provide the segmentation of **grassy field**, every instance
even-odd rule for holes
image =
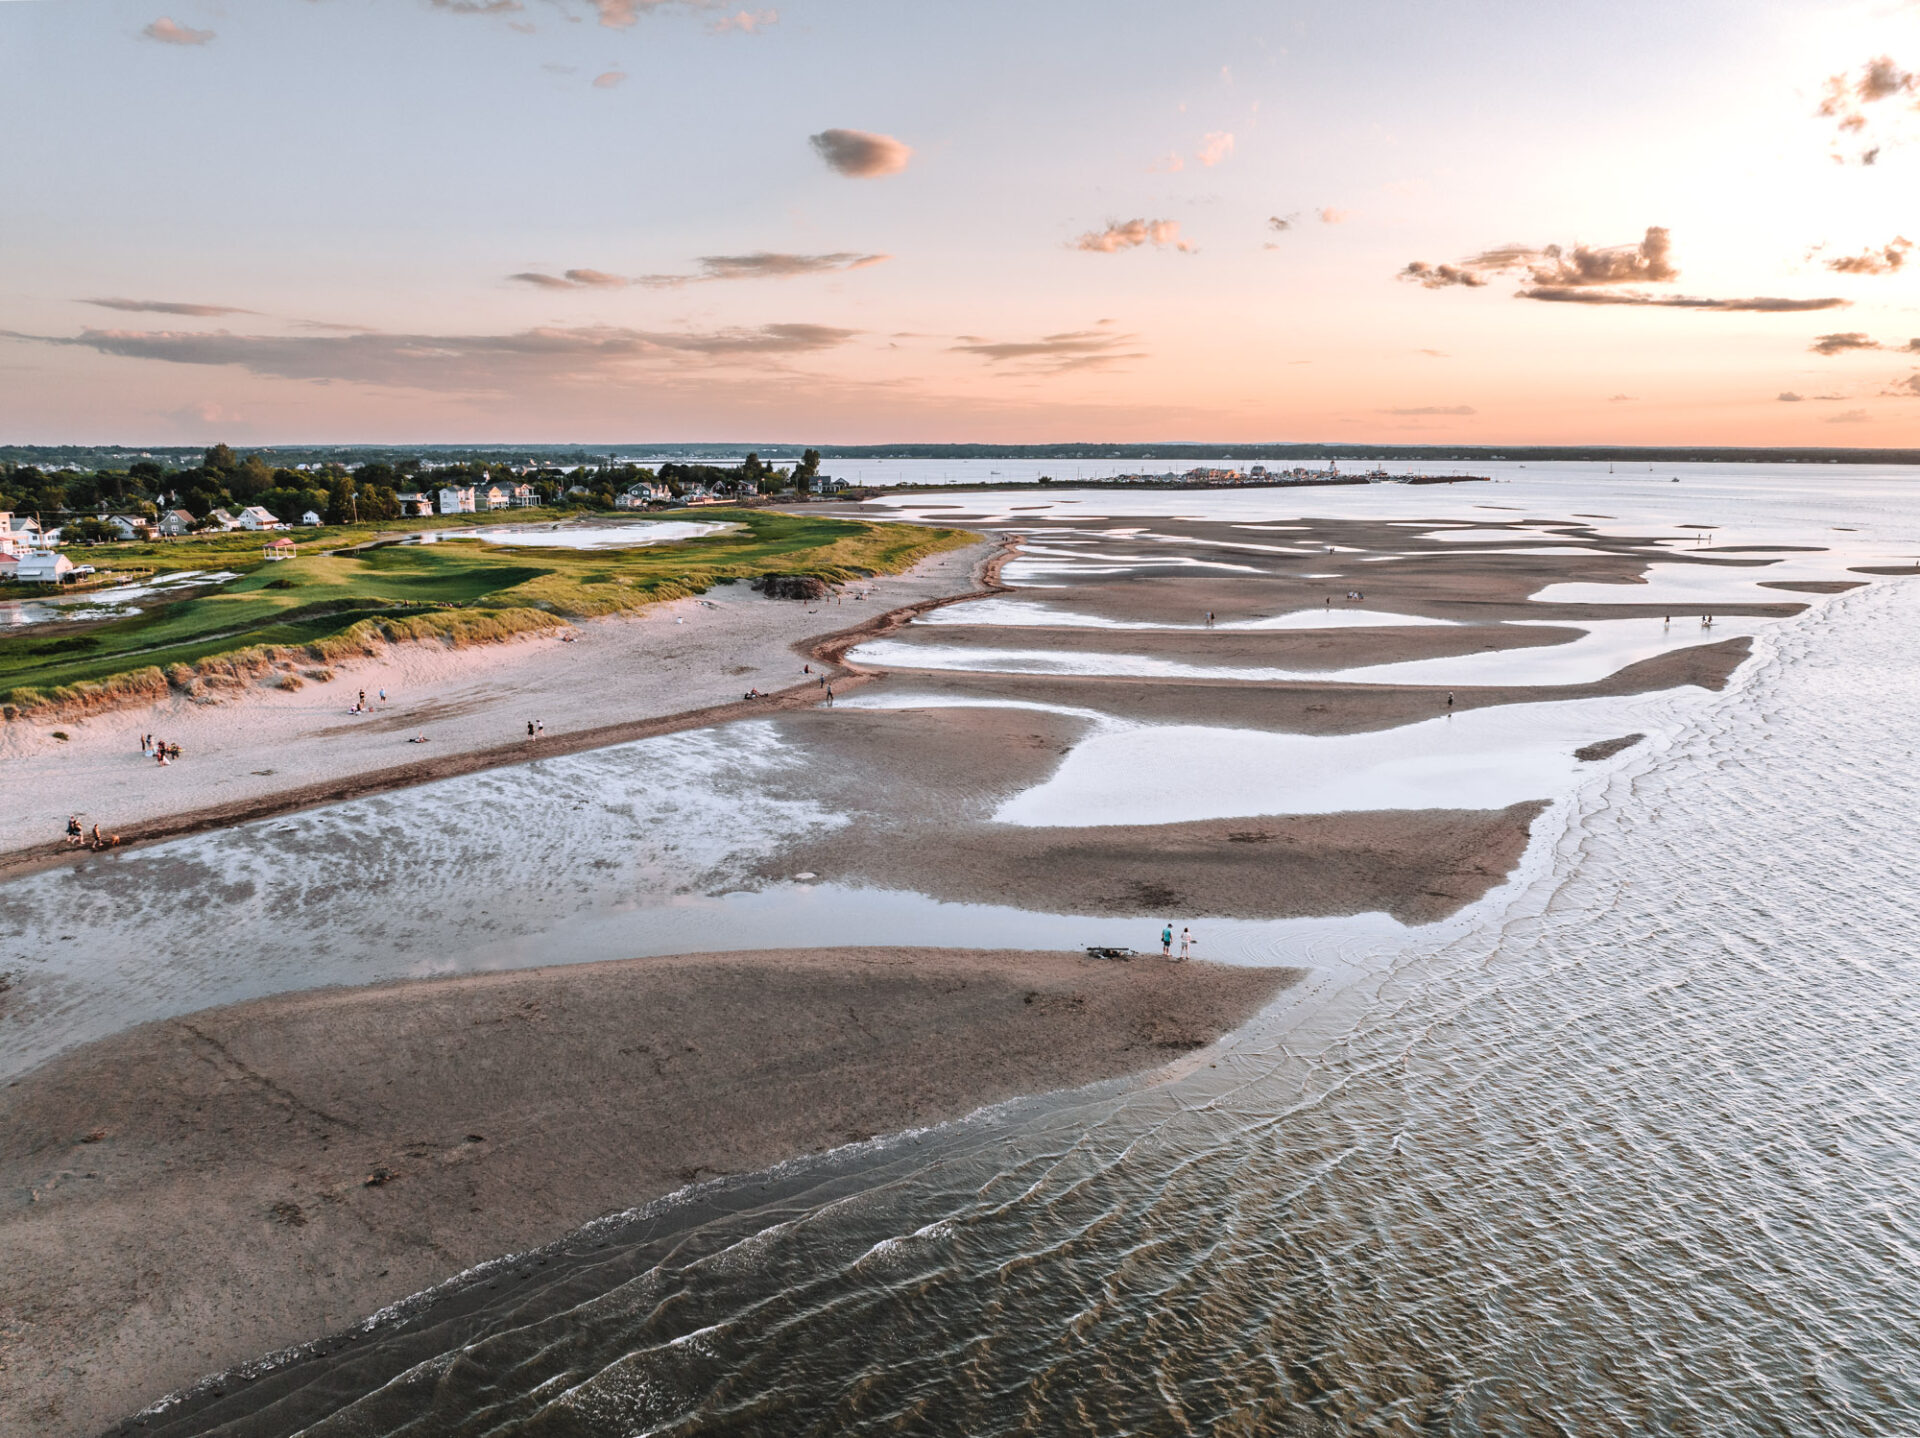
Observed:
[[[972,536],[953,531],[764,511],[714,509],[697,516],[729,524],[728,531],[655,547],[584,550],[506,546],[476,539],[444,539],[434,544],[373,546],[396,525],[295,531],[297,558],[265,562],[261,536],[210,535],[149,544],[123,543],[73,551],[72,558],[120,573],[240,570],[242,576],[213,591],[153,603],[138,615],[89,623],[26,626],[0,639],[0,700],[16,712],[113,701],[117,694],[153,694],[163,686],[190,687],[197,678],[242,676],[292,662],[324,662],[394,641],[486,642],[584,617],[608,615],[766,574],[812,574],[836,582],[905,569],[930,553],[971,542]]]

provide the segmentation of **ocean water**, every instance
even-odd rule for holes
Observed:
[[[141,1433],[598,1435],[731,1433],[1908,1434],[1920,1429],[1920,833],[1912,780],[1920,755],[1920,585],[1893,578],[1764,626],[1724,694],[1641,701],[1650,741],[1567,781],[1511,883],[1450,921],[1422,928],[1364,925],[1310,937],[1278,925],[1236,928],[1236,956],[1313,965],[1313,977],[1180,1077],[1032,1100],[670,1198],[412,1301],[355,1333],[146,1414]],[[1920,515],[1901,477],[1804,475],[1679,502],[1639,480],[1599,494],[1517,479],[1498,499],[1533,517],[1596,509],[1635,523],[1717,522],[1757,543],[1837,532],[1829,574],[1915,550]],[[1501,486],[1465,491],[1321,491],[1287,501],[1316,515],[1343,501],[1408,518],[1458,517]],[[1227,494],[1221,508],[1252,521],[1285,519],[1281,501]],[[859,899],[792,890],[858,928]],[[1065,501],[1151,515],[1164,495]],[[713,853],[731,852],[727,825],[689,815]],[[831,814],[766,809],[767,823],[831,824]],[[501,890],[534,880],[502,869]]]

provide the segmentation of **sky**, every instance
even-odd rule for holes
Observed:
[[[1644,0],[1544,5],[1535,0],[748,0],[0,0],[0,443],[92,443],[1360,441],[1364,442],[1920,446],[1920,0]]]

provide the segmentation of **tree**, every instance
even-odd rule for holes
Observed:
[[[356,490],[355,481],[349,477],[343,476],[331,481],[324,517],[329,525],[342,525],[357,521]]]
[[[226,487],[236,500],[244,504],[251,504],[267,490],[275,487],[274,471],[260,455],[250,455],[226,476]]]
[[[143,488],[151,490],[165,478],[166,472],[162,466],[151,460],[137,460],[130,465],[128,471],[129,477],[141,484]]]
[[[69,521],[62,526],[62,541],[69,544],[89,545],[114,541],[120,538],[118,529],[103,519],[88,516]]]
[[[792,480],[796,488],[805,491],[811,490],[818,475],[821,459],[819,452],[815,449],[810,448],[805,450],[801,460],[792,473]]]
[[[202,466],[210,472],[225,476],[238,467],[238,459],[228,445],[223,442],[215,445],[206,451]]]

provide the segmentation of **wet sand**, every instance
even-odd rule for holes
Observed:
[[[999,1100],[1154,1070],[1239,1026],[1298,975],[1292,970],[1091,961],[1073,953],[852,948],[692,955],[288,995],[151,1024],[70,1052],[0,1092],[0,1432],[88,1434],[210,1371],[324,1335],[485,1259],[549,1242],[583,1223],[705,1179],[763,1169],[786,1158],[954,1118]]]

